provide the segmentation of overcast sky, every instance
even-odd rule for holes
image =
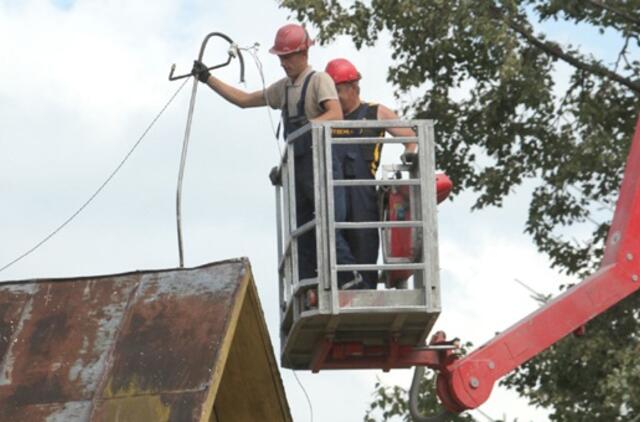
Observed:
[[[287,22],[288,14],[269,0],[230,1],[182,0],[133,1],[129,0],[0,0],[0,223],[0,267],[28,249],[74,212],[100,185],[181,83],[166,80],[172,62],[179,73],[188,72],[204,35],[212,31],[222,31],[244,46],[258,42],[267,82],[284,76],[276,58],[266,53],[278,27]],[[184,187],[183,220],[187,267],[240,256],[249,256],[277,356],[279,355],[274,194],[266,175],[279,158],[266,109],[240,110],[205,89],[199,89]],[[37,252],[0,274],[0,280],[105,274],[144,269],[172,268],[178,265],[175,225],[175,187],[191,84],[187,84],[119,174],[87,210]],[[544,293],[555,292],[564,279],[549,268],[548,260],[536,252],[523,232],[528,190],[526,185],[501,208],[470,213],[473,196],[468,192],[438,208],[443,312],[435,328],[479,345],[537,307],[526,290],[514,282],[515,277]],[[410,371],[349,371],[299,375],[313,401],[314,421],[348,422],[362,420],[377,377],[390,386],[396,383],[409,388]],[[391,87],[385,82],[390,56],[384,37],[377,47],[357,52],[346,38],[329,47],[313,47],[310,62],[319,70],[334,57],[348,57],[363,71],[362,97],[397,108]],[[530,407],[513,393],[498,389],[482,408],[490,416],[546,421],[545,412]],[[289,369],[281,371],[294,421],[309,421],[307,404]],[[260,89],[260,77],[248,56],[246,90]],[[214,41],[205,59],[209,65],[224,59],[226,47]],[[238,83],[238,65],[234,64],[216,74],[228,82]],[[559,28],[556,39],[570,36],[570,29]],[[395,160],[397,153],[388,149],[385,161]],[[561,84],[567,74],[560,71],[557,78]]]

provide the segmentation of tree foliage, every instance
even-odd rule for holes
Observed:
[[[385,30],[390,36],[390,51],[394,64],[389,68],[388,80],[395,88],[397,97],[405,102],[404,114],[416,118],[437,119],[437,165],[451,177],[457,190],[474,190],[477,194],[474,209],[502,205],[505,198],[525,182],[533,188],[524,228],[540,251],[547,254],[556,269],[581,277],[593,271],[599,264],[638,111],[640,92],[640,0],[369,0],[279,0],[297,18],[318,28],[320,42],[329,43],[338,35],[349,35],[357,48],[375,44]],[[638,366],[632,358],[638,351],[638,295],[633,296],[591,324],[586,337],[561,342],[508,377],[504,383],[536,404],[551,408],[553,421],[594,420],[625,420],[640,413]],[[561,44],[540,30],[554,22],[560,22],[572,31],[572,44]],[[598,33],[614,43],[602,58],[584,49],[595,35],[583,38],[583,34]],[[590,231],[582,240],[574,238],[588,227]],[[560,72],[568,74],[568,82],[558,78]]]
[[[375,385],[374,389],[373,400],[366,412],[363,422],[389,421],[396,417],[400,417],[405,421],[412,421],[409,415],[408,392],[400,386],[385,386],[378,381]],[[435,389],[435,381],[433,373],[425,375],[421,383],[421,393],[418,398],[418,407],[423,414],[428,415],[435,415],[443,410],[437,401]],[[471,415],[464,414],[453,418],[452,417],[451,422],[477,422]]]

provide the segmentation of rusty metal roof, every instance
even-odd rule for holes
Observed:
[[[270,421],[291,420],[282,384],[247,259],[236,259],[189,269],[139,272],[108,276],[4,282],[0,286],[0,420],[39,421],[212,421],[216,422],[266,420]]]

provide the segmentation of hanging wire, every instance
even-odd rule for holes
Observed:
[[[540,303],[540,305],[543,305],[547,303],[551,300],[552,295],[546,295],[539,292],[534,289],[524,282],[518,279],[519,278],[514,278],[513,280],[520,285],[532,293],[530,297]]]
[[[154,118],[117,166],[106,179],[98,188],[72,215],[34,246],[16,258],[0,268],[0,272],[2,272],[33,253],[70,223],[97,197],[106,186],[115,176],[123,166],[140,144],[150,130],[186,84],[192,78],[186,78],[185,80],[170,98],[160,111]]]
[[[479,413],[489,421],[492,422],[496,422],[496,420],[494,419],[479,408],[475,408],[477,409],[473,409]]]
[[[310,397],[302,383],[298,377],[296,371],[292,370],[291,370],[298,384],[302,390],[306,398],[309,407],[310,421],[311,422],[313,422],[313,409]]]
[[[260,76],[262,87],[263,97],[265,101],[267,110],[268,118],[277,147],[280,159],[282,159],[283,153],[279,141],[278,132],[275,126],[271,112],[271,107],[266,91],[266,83],[262,63],[257,54],[260,45],[256,42],[252,46],[246,47],[235,46],[238,50],[245,51],[252,57]],[[295,379],[305,396],[309,408],[310,422],[313,422],[313,406],[309,394],[294,370],[291,370]]]
[[[271,106],[266,91],[267,88],[262,63],[257,54],[260,44],[256,42],[252,46],[244,47],[234,46],[239,50],[249,53],[253,60],[259,73],[261,82],[263,95],[267,108],[268,119],[274,136],[280,159],[282,159],[283,153],[279,141],[278,132],[275,126],[271,112]],[[310,422],[313,422],[313,406],[309,394],[294,370],[291,370],[295,379],[305,396],[309,408]]]
[[[256,42],[252,46],[246,47],[236,47],[240,50],[248,52],[253,59],[260,76],[262,87],[263,95],[267,108],[267,112],[269,121],[275,140],[278,150],[280,159],[283,156],[281,147],[278,138],[278,132],[274,124],[273,119],[271,112],[271,108],[268,97],[266,93],[266,84],[264,75],[263,66],[257,54],[260,44]]]

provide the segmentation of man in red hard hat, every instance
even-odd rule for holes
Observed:
[[[286,76],[262,90],[249,93],[227,84],[210,74],[205,64],[195,61],[191,73],[228,101],[242,108],[266,106],[282,110],[282,117],[285,139],[292,133],[312,121],[342,120],[343,116],[335,86],[332,79],[325,73],[314,71],[308,63],[308,50],[314,43],[303,26],[296,24],[286,24],[277,31],[274,43],[269,52],[278,56]],[[314,218],[314,198],[313,169],[311,147],[311,132],[307,133],[294,141],[295,165],[296,214],[298,227]],[[300,279],[313,278],[317,277],[315,230],[311,230],[298,238],[299,273]],[[338,264],[351,264],[355,262],[343,233],[339,230],[336,237],[336,248]],[[335,212],[337,221],[343,221],[346,213],[346,194],[343,189],[336,189]],[[359,274],[339,273],[339,285],[343,286],[352,279],[357,278]],[[339,172],[343,158],[339,156],[334,156],[334,173]]]
[[[399,115],[384,105],[361,101],[359,82],[362,76],[351,62],[342,57],[329,62],[325,69],[335,83],[345,120],[399,120]],[[349,188],[347,202],[347,220],[352,222],[375,221],[379,219],[376,186],[358,186]],[[362,144],[348,155],[344,165],[349,177],[360,179],[374,179],[380,160],[382,144]],[[357,264],[376,264],[379,246],[378,229],[360,229],[347,232],[346,237]],[[334,129],[333,137],[385,137],[385,129],[346,129]],[[375,289],[378,281],[378,275],[376,271],[361,272],[365,283],[364,288]],[[390,128],[386,130],[394,136],[414,137],[416,132],[407,128]],[[416,152],[416,143],[404,143],[405,150],[402,159],[408,154]]]

